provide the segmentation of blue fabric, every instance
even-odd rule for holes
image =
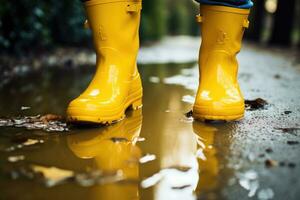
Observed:
[[[250,0],[195,0],[198,2],[202,4],[214,5],[227,6],[237,8],[248,9],[252,7],[253,6],[253,2]]]

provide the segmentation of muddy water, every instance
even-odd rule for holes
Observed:
[[[218,199],[222,196],[221,190],[231,172],[223,171],[222,166],[227,162],[222,154],[226,154],[226,140],[219,145],[221,138],[216,135],[219,129],[229,125],[218,124],[214,125],[194,122],[183,114],[191,109],[189,96],[194,92],[176,84],[164,84],[163,80],[169,77],[173,77],[184,69],[191,70],[195,64],[185,64],[183,65],[167,65],[141,66],[140,70],[143,77],[144,95],[143,109],[136,111],[128,111],[126,119],[112,126],[106,127],[72,127],[69,132],[54,132],[50,133],[13,128],[0,128],[0,151],[1,173],[0,178],[1,196],[5,199],[50,199],[66,197],[74,199],[195,199],[196,197]],[[50,113],[63,114],[68,101],[77,95],[88,83],[92,75],[92,68],[72,70],[55,69],[21,78],[2,89],[0,102],[1,116],[32,115]],[[106,182],[103,177],[97,178],[98,182],[93,182],[85,185],[83,180],[66,180],[52,184],[50,178],[44,175],[36,176],[37,172],[32,172],[32,166],[52,167],[77,173],[89,173],[95,171],[101,171],[107,173],[119,173],[120,179],[113,179]],[[29,139],[43,141],[30,145],[20,145]],[[21,110],[22,105],[31,109]],[[8,159],[21,158],[14,161]],[[59,173],[52,170],[53,174]]]
[[[269,102],[269,108],[256,111],[247,111],[245,119],[241,122],[225,123],[206,123],[196,122],[184,115],[192,106],[193,98],[197,84],[197,68],[194,63],[178,65],[148,65],[140,66],[144,89],[143,108],[137,111],[127,111],[127,119],[108,127],[71,127],[69,132],[49,132],[16,128],[0,127],[0,199],[152,199],[161,200],[178,199],[182,200],[189,199],[296,199],[299,194],[299,145],[299,103],[300,93],[299,70],[292,68],[292,61],[279,56],[275,58],[268,52],[249,48],[240,57],[242,67],[240,75],[241,84],[247,99],[263,98]],[[75,69],[55,68],[24,77],[20,77],[12,83],[1,89],[0,100],[0,112],[2,116],[31,115],[51,113],[63,115],[69,100],[77,96],[87,85],[93,75],[93,66]],[[255,57],[256,65],[252,62]]]

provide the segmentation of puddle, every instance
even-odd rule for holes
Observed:
[[[0,127],[7,127],[24,128],[30,130],[43,130],[49,132],[62,132],[67,131],[69,130],[65,121],[61,116],[51,114],[47,114],[47,115],[26,116],[22,117],[4,118],[0,118]]]
[[[21,116],[0,119],[0,183],[2,191],[1,195],[2,199],[53,199],[60,195],[72,199],[153,199],[157,200],[174,199],[277,199],[294,198],[293,194],[299,194],[295,177],[299,177],[299,115],[299,74],[288,67],[289,63],[278,56],[264,52],[257,55],[257,51],[246,46],[246,51],[240,53],[241,67],[241,86],[245,96],[247,108],[244,120],[230,123],[204,123],[193,121],[191,111],[198,82],[198,69],[193,60],[195,56],[191,54],[186,60],[169,52],[161,55],[157,62],[168,60],[174,62],[190,62],[186,64],[149,64],[158,55],[143,48],[139,60],[147,54],[143,62],[148,64],[139,66],[143,81],[144,93],[142,110],[130,111],[125,119],[111,126],[93,127],[68,127],[64,120],[65,109],[69,101],[78,95],[88,84],[94,71],[94,67],[70,68],[51,68],[22,77],[0,89],[0,116]],[[182,48],[192,49],[196,42]],[[56,113],[56,115],[36,115],[41,113]],[[274,71],[281,76],[274,78]],[[258,64],[253,65],[254,57]],[[276,87],[276,92],[269,90]],[[281,85],[284,79],[285,85]]]

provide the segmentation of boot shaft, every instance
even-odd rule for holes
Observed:
[[[238,53],[241,47],[241,42],[245,28],[247,28],[249,23],[248,21],[249,9],[240,9],[228,7],[221,6],[217,6],[201,5],[200,10],[200,16],[198,16],[198,21],[201,22],[201,30],[202,42],[201,46],[203,49],[218,50],[223,50],[232,55]]]
[[[248,21],[249,9],[240,9],[222,6],[201,5],[200,10],[200,15],[197,16],[197,21],[201,23],[201,33],[202,41],[199,56],[199,66],[200,64],[199,73],[203,75],[200,77],[200,81],[204,79],[211,80],[207,82],[219,82],[222,76],[216,76],[215,74],[225,73],[235,82],[237,81],[238,63],[236,59],[236,54],[241,50],[241,43],[244,31],[248,27],[249,23]],[[208,74],[212,74],[212,76],[208,76]]]
[[[141,0],[131,0],[127,1],[123,0],[92,0],[84,3],[88,21],[88,24],[92,31],[94,46],[97,54],[101,54],[101,48],[112,48],[117,50],[127,55],[131,56],[136,54],[138,50],[139,46],[139,26],[140,22]]]
[[[202,5],[200,8],[200,13],[197,17],[198,22],[201,22],[202,43],[201,45],[199,59],[199,71],[200,75],[199,86],[193,110],[193,117],[196,119],[223,120],[234,120],[242,118],[244,114],[244,100],[237,80],[238,64],[236,57],[236,54],[241,50],[241,42],[245,28],[247,28],[249,23],[247,18],[249,13],[249,9],[242,9],[220,6]]]

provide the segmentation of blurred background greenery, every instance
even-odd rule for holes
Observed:
[[[59,46],[86,46],[87,43],[91,44],[88,30],[83,29],[83,23],[85,19],[84,8],[79,0],[49,0],[45,1],[35,0],[2,0],[0,6],[0,53],[24,54],[24,52],[33,52],[42,49],[49,49]],[[247,32],[245,37],[250,40],[260,43],[299,47],[300,11],[300,0],[256,0],[250,16],[251,20],[250,28]],[[198,35],[200,31],[198,25],[195,21],[195,16],[198,12],[198,4],[191,0],[143,0],[143,7],[140,33],[142,43],[149,41],[153,41],[158,40],[165,35]]]

